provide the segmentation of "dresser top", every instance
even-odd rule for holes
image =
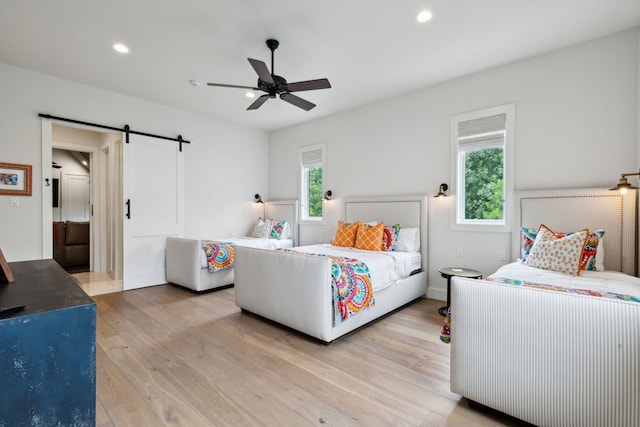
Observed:
[[[53,260],[43,260],[27,261],[8,263],[14,278],[14,282],[6,284],[0,284],[0,307],[26,306],[25,309],[13,314],[0,318],[0,321],[10,318],[15,318],[45,312],[95,304],[93,300],[85,293],[69,274]]]

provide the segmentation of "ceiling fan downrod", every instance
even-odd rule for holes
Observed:
[[[268,48],[270,49],[271,53],[271,72],[272,76],[275,75],[274,64],[274,51],[278,48],[279,44],[278,40],[272,39],[268,39],[266,42]]]

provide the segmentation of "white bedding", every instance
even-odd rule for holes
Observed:
[[[230,242],[237,246],[250,247],[262,249],[292,248],[293,244],[293,239],[274,239],[256,238],[248,236],[243,237],[237,237],[222,239],[216,239],[213,241],[224,242]],[[208,268],[208,262],[204,250],[202,250],[200,254],[200,264],[201,268]]]
[[[574,276],[543,269],[535,268],[524,265],[519,262],[514,262],[501,267],[495,272],[488,277],[497,278],[507,278],[523,280],[543,284],[615,293],[632,296],[640,298],[640,278],[639,278],[615,271],[581,271],[579,276]]]
[[[352,248],[334,246],[329,244],[319,244],[292,248],[292,251],[315,254],[322,254],[352,258],[356,259],[365,263],[369,269],[374,293],[382,290],[409,276],[412,272],[421,268],[421,255],[419,252],[379,251],[369,251]]]

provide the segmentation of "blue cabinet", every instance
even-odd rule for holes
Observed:
[[[0,319],[0,379],[2,386],[0,393],[0,425],[15,426],[95,426],[95,334],[96,328],[95,303],[54,260],[39,260],[13,263],[9,264],[15,279],[13,283],[0,285],[0,307],[26,305],[25,309],[8,317]]]

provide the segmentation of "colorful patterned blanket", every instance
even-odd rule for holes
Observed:
[[[489,277],[483,280],[518,286],[541,289],[557,292],[575,294],[626,301],[640,303],[640,298],[632,296],[610,292],[585,289],[573,288],[531,282],[523,280],[498,277]],[[440,340],[446,343],[450,343],[451,337],[450,335],[451,311],[449,307],[441,329]]]
[[[207,258],[207,262],[209,271],[213,272],[234,267],[233,266],[234,258],[234,247],[232,242],[224,242],[210,241],[211,240],[202,243],[202,248],[204,251]]]
[[[367,307],[373,306],[375,302],[373,295],[372,284],[368,266],[365,263],[355,259],[331,255],[299,252],[288,249],[277,249],[296,254],[330,258],[332,262],[331,267],[331,279],[333,292],[334,306],[334,322],[336,325],[347,319],[361,310]]]

